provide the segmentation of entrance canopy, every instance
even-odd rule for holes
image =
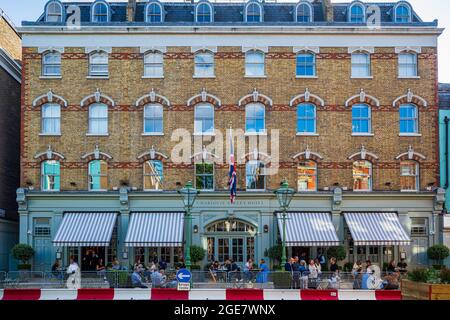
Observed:
[[[340,243],[331,219],[331,214],[328,212],[288,212],[286,215],[286,246],[339,246]],[[277,213],[278,223],[281,237],[283,237],[283,213]]]
[[[346,212],[344,216],[355,244],[356,246],[365,245],[409,245],[411,240],[401,225],[397,215],[395,212]]]
[[[118,213],[116,212],[70,212],[64,214],[61,224],[53,241],[53,246],[80,246],[84,247],[91,246],[109,246],[116,221]]]
[[[136,212],[131,214],[130,222],[125,241],[125,246],[130,247],[136,247],[140,246],[147,247],[178,247],[183,245],[183,240],[184,212]]]

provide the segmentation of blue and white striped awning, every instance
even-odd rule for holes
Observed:
[[[286,246],[339,246],[340,242],[337,235],[331,219],[331,214],[328,212],[288,212],[286,215]],[[283,235],[283,213],[277,213],[278,224],[281,238]]]
[[[64,214],[61,224],[53,241],[53,246],[109,246],[114,228],[116,223],[117,212],[72,212]]]
[[[125,246],[130,247],[136,247],[140,246],[149,247],[177,247],[183,245],[183,236],[184,216],[184,212],[136,212],[131,214],[130,221],[125,241]]]
[[[409,245],[411,240],[401,225],[397,215],[395,212],[346,212],[344,215],[346,222],[350,230],[355,246],[368,245]]]

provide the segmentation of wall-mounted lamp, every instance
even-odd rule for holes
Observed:
[[[125,249],[123,252],[122,258],[125,260],[129,259],[128,258],[128,251]]]
[[[58,250],[57,248],[56,255],[56,260],[60,260],[62,257],[62,253],[59,248]]]
[[[264,231],[264,233],[268,233],[269,231],[269,226],[268,225],[264,225],[263,229]]]
[[[199,229],[198,225],[194,225],[193,230],[194,233],[198,233]]]

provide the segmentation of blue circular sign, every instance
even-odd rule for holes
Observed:
[[[192,275],[190,271],[186,269],[181,269],[177,272],[176,277],[177,281],[181,283],[189,283],[191,279]]]

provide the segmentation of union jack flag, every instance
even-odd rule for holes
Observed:
[[[236,170],[234,155],[234,150],[232,133],[232,129],[230,127],[230,157],[229,180],[230,200],[231,203],[234,203],[236,196],[237,181]]]

